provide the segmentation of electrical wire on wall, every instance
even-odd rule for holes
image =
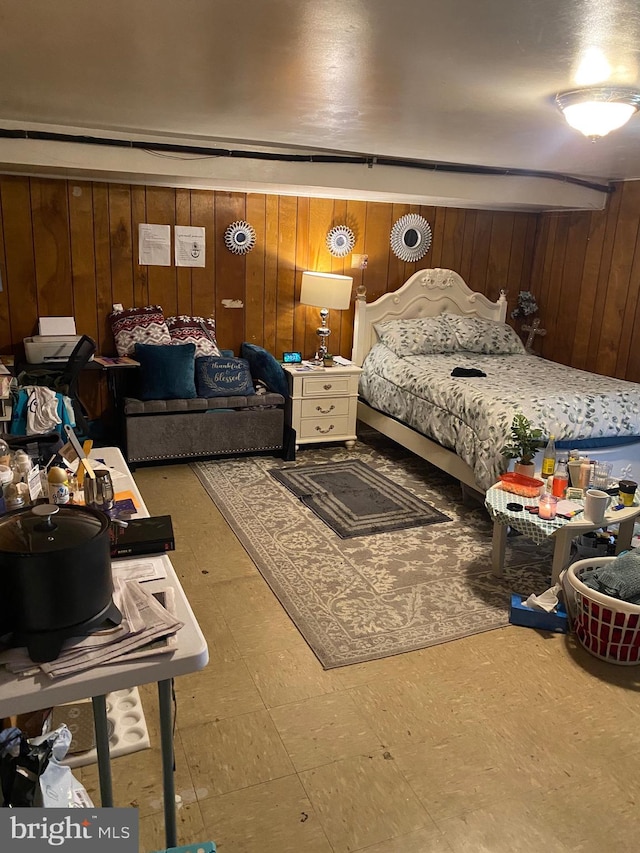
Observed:
[[[0,129],[0,138],[61,142],[76,144],[117,147],[143,151],[150,154],[163,155],[171,159],[203,159],[226,158],[260,160],[275,162],[343,165],[362,165],[372,168],[379,166],[437,172],[444,172],[482,176],[515,177],[527,177],[557,181],[582,187],[607,194],[615,192],[614,184],[603,184],[566,174],[537,170],[427,161],[358,154],[354,155],[335,153],[308,153],[300,154],[184,145],[180,144],[118,139],[52,132],[8,129]],[[171,157],[171,155],[189,155],[184,157]]]

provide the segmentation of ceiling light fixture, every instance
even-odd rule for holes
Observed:
[[[592,87],[556,94],[556,103],[570,126],[578,130],[591,139],[597,139],[624,125],[640,107],[640,91],[617,87]]]

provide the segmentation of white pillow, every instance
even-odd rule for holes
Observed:
[[[396,319],[374,324],[374,328],[381,342],[394,352],[398,357],[405,357],[413,355],[445,353],[454,352],[459,348],[455,336],[454,330],[444,315],[439,316],[408,319]]]
[[[475,317],[465,317],[454,315],[446,315],[452,326],[459,349],[480,354],[522,354],[526,352],[524,345],[513,328],[507,324]]]

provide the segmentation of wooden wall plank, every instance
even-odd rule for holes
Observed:
[[[177,314],[190,316],[194,314],[192,292],[192,267],[176,267]],[[175,225],[191,226],[191,218],[190,191],[186,189],[175,189]],[[172,263],[175,263],[175,256],[172,254]],[[175,231],[173,237],[175,245]]]
[[[276,335],[274,352],[280,359],[283,351],[290,349],[294,331],[294,320],[296,271],[295,267],[296,257],[297,201],[296,197],[284,196],[279,199],[279,211],[278,232],[280,236],[280,244],[278,254]]]
[[[195,315],[215,319],[216,296],[215,291],[215,262],[217,250],[214,221],[214,195],[212,191],[198,190],[192,190],[190,194],[191,224],[205,229],[205,267],[192,268],[191,275],[192,301],[192,310]]]
[[[246,208],[247,220],[254,228],[256,232],[256,244],[254,248],[246,257],[246,291],[245,302],[246,308],[245,341],[262,346],[264,325],[264,292],[266,249],[266,196],[258,194],[248,194]]]
[[[132,226],[137,231],[138,223],[132,224],[131,186],[113,184],[108,187],[110,250],[111,274],[111,303],[121,303],[125,308],[135,306],[134,287],[134,265],[132,238]],[[137,255],[134,262],[137,266]]]
[[[0,182],[3,212],[3,225],[5,249],[6,289],[11,321],[11,342],[3,342],[3,349],[9,348],[11,352],[20,355],[23,351],[23,339],[37,332],[38,311],[31,201],[29,179],[22,177],[5,177]]]
[[[305,359],[313,353],[306,351],[306,307],[299,303],[302,273],[309,268],[309,247],[308,236],[310,217],[310,198],[299,198],[297,208],[296,235],[296,274],[295,289],[296,303],[294,309],[294,322],[292,350],[301,352]]]
[[[484,293],[493,301],[497,300],[501,290],[507,290],[509,282],[509,266],[511,258],[511,249],[513,240],[514,220],[514,214],[502,212],[497,212],[493,215],[487,263],[487,270],[485,282]]]
[[[7,288],[6,284],[7,280],[7,271],[5,255],[4,222],[2,207],[2,189],[0,184],[0,282],[2,285],[0,293],[0,353],[7,354],[12,353],[11,344],[12,339],[11,328],[11,319]]]
[[[598,372],[600,356],[602,321],[606,303],[609,279],[611,270],[616,231],[618,222],[622,197],[622,191],[617,191],[611,198],[608,208],[602,245],[602,250],[596,288],[596,294],[591,322],[590,340],[586,362],[587,370]]]
[[[631,275],[635,256],[635,248],[638,243],[640,203],[640,181],[626,182],[622,187],[621,203],[615,237],[612,262],[609,276],[606,301],[601,331],[601,343],[599,361],[599,369],[606,374],[624,376],[629,357],[632,326],[638,294],[638,280],[633,280]]]
[[[177,280],[173,257],[174,246],[173,227],[175,223],[175,189],[153,186],[146,189],[146,216],[149,224],[159,224],[171,226],[171,243],[170,266],[148,265],[147,272],[150,304],[160,304],[166,316],[175,315],[178,309]],[[137,257],[133,261],[137,265]]]
[[[30,182],[31,188],[31,201],[38,308],[38,316],[73,316],[73,293],[71,283],[70,239],[69,230],[69,214],[67,201],[66,182],[50,179],[32,178]]]
[[[216,191],[214,195],[215,259],[216,300],[215,311],[217,336],[220,346],[227,349],[233,349],[236,354],[244,337],[244,309],[246,256],[235,254],[226,248],[224,235],[228,227],[235,222],[245,220],[245,198],[241,194]],[[241,302],[242,308],[224,308],[222,299]]]
[[[265,269],[263,315],[263,346],[273,353],[275,348],[277,322],[277,271],[278,267],[277,258],[279,239],[278,225],[279,221],[279,211],[278,198],[274,196],[267,196],[265,210]]]

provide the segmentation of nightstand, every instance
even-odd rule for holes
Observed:
[[[346,366],[338,365],[327,368],[322,367],[309,370],[300,369],[297,365],[288,365],[282,366],[288,378],[290,397],[288,410],[289,424],[296,433],[296,449],[299,445],[332,441],[344,441],[348,448],[354,447],[356,439],[356,418],[359,377],[362,371],[360,367],[351,364]]]

